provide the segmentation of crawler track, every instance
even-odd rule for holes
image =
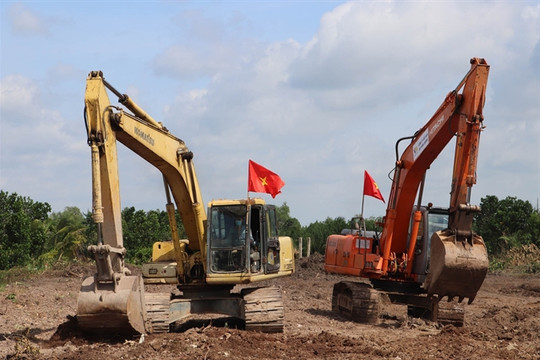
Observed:
[[[458,327],[462,327],[464,324],[464,305],[456,302],[457,301],[447,302],[440,300],[437,305],[438,308],[436,321],[444,325],[452,325]]]
[[[374,324],[378,322],[380,307],[380,294],[368,284],[344,281],[334,285],[332,300],[332,310],[339,313],[352,320],[357,322]]]
[[[169,328],[170,322],[169,317],[169,313],[170,293],[145,293],[145,299],[147,314],[147,320],[150,326],[148,326],[152,329],[148,332],[155,333],[164,333],[169,332]]]
[[[263,332],[268,333],[274,333],[283,332],[284,322],[284,309],[281,290],[278,287],[275,286],[271,287],[242,289],[242,293],[245,304],[245,326],[246,330]]]

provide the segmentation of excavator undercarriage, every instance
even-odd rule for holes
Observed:
[[[77,319],[78,325],[84,332],[103,335],[110,334],[127,336],[146,333],[180,332],[194,326],[209,324],[225,326],[270,333],[283,331],[284,309],[281,291],[276,287],[255,287],[245,288],[237,293],[230,292],[227,288],[217,289],[213,287],[205,291],[199,288],[184,292],[161,293],[144,292],[141,276],[124,276],[116,287],[100,285],[97,289],[93,277],[86,278],[81,287],[78,300]]]
[[[393,267],[398,270],[387,276],[376,277],[372,274],[369,282],[356,282],[348,281],[335,284],[333,291],[332,306],[333,310],[358,322],[376,323],[380,313],[381,301],[382,297],[392,303],[408,305],[408,315],[455,326],[463,326],[464,309],[461,304],[464,299],[468,297],[468,304],[472,303],[486,276],[488,267],[488,260],[486,248],[481,237],[472,235],[472,243],[468,241],[456,241],[456,236],[449,230],[435,231],[430,239],[428,268],[423,283],[416,281],[407,280],[404,273],[400,273],[399,269],[406,269],[406,263],[396,263]],[[332,272],[341,272],[338,267],[330,267],[327,262],[326,268]],[[368,244],[374,239],[362,239]],[[425,214],[430,213],[426,209]]]
[[[175,332],[181,332],[190,327],[205,324],[219,325],[263,332],[282,332],[284,315],[282,295],[278,287],[255,287],[245,288],[235,294],[224,288],[220,291],[213,287],[206,290],[197,289],[193,292],[186,292],[169,294],[165,293],[145,293],[145,299],[149,325],[147,325],[148,331],[152,333]]]
[[[379,290],[374,288],[369,283],[353,282],[344,281],[335,284],[332,297],[332,311],[339,313],[345,317],[357,322],[371,324],[377,324],[380,318],[384,304],[389,303],[398,304],[407,306],[407,315],[412,318],[420,318],[431,321],[440,323],[444,325],[452,325],[458,327],[463,326],[464,320],[464,309],[462,304],[454,300],[445,301],[433,296],[429,296],[425,294],[404,293]]]

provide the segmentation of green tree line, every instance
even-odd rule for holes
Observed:
[[[29,198],[17,194],[0,191],[0,270],[5,270],[17,266],[24,266],[30,264],[41,266],[52,265],[59,262],[85,260],[88,256],[87,249],[88,245],[97,243],[97,230],[92,218],[91,212],[83,213],[76,207],[66,207],[62,212],[51,212],[51,206],[47,203],[36,202]],[[153,210],[149,211],[137,210],[133,207],[127,207],[122,210],[123,237],[124,245],[127,250],[126,261],[135,264],[140,264],[150,260],[153,242],[166,241],[170,239],[170,231],[167,211]],[[178,231],[180,236],[186,235],[179,217],[177,216]]]
[[[39,266],[52,265],[59,262],[79,261],[87,258],[87,246],[97,242],[96,228],[90,212],[83,213],[76,207],[68,207],[60,212],[51,212],[51,206],[14,193],[0,192],[0,270],[31,264]],[[475,216],[474,230],[484,238],[490,257],[500,256],[513,249],[528,245],[540,246],[540,214],[529,202],[512,197],[500,200],[495,196],[488,196],[481,199],[481,212]],[[126,261],[135,265],[150,261],[153,242],[170,240],[169,221],[165,210],[137,211],[133,206],[122,209],[123,236],[124,244],[127,250]],[[330,235],[339,233],[346,228],[356,228],[355,221],[339,217],[316,221],[304,227],[296,218],[292,217],[287,203],[283,203],[277,210],[280,234],[290,236],[297,243],[299,238],[311,238],[311,251],[324,254],[326,238]],[[365,220],[367,230],[381,231],[379,224],[383,218],[370,218]],[[178,230],[181,237],[186,236],[180,219],[177,215]]]

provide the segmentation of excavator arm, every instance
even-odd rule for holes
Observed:
[[[444,101],[429,121],[413,136],[400,139],[396,145],[396,158],[398,154],[399,141],[412,140],[397,160],[381,240],[383,261],[381,270],[384,276],[389,270],[389,261],[400,252],[407,262],[407,276],[411,276],[412,263],[414,259],[415,240],[420,220],[420,213],[415,214],[410,237],[409,226],[415,200],[418,193],[418,204],[416,209],[420,208],[425,174],[432,163],[452,139],[456,139],[449,217],[449,231],[443,242],[431,247],[431,268],[427,283],[428,293],[434,294],[474,298],[487,270],[487,255],[481,238],[472,235],[472,214],[480,208],[469,204],[471,187],[476,183],[476,164],[479,140],[483,119],[483,108],[489,70],[489,66],[484,59],[472,58],[470,70],[456,88],[447,95]],[[455,267],[465,269],[465,274],[468,281],[474,279],[474,286],[470,286],[470,290],[464,291],[462,286],[467,280],[455,280],[457,275],[443,276],[449,270],[448,260],[457,263]],[[463,243],[447,259],[444,263],[445,254],[450,250],[452,241]],[[460,260],[462,256],[468,259],[466,265]],[[467,250],[459,251],[467,246]]]
[[[166,186],[166,193],[171,190],[189,240],[189,248],[194,251],[204,251],[204,223],[206,219],[202,198],[192,160],[193,156],[183,141],[170,134],[164,126],[154,120],[134,103],[127,95],[120,95],[111,85],[106,82],[100,72],[91,72],[88,78],[85,103],[88,126],[88,141],[94,152],[96,147],[99,151],[99,159],[92,159],[93,177],[94,213],[99,213],[99,191],[101,190],[101,198],[109,203],[103,209],[112,213],[103,214],[108,218],[103,225],[120,224],[120,199],[118,189],[118,177],[116,149],[116,141],[121,143],[154,166],[163,174]],[[111,105],[107,96],[106,87],[119,96],[120,102],[136,115],[133,115]],[[115,232],[107,241],[117,245],[121,243],[121,230]],[[101,189],[97,184],[97,177],[101,182]],[[95,176],[97,171],[101,176]]]
[[[144,300],[144,291],[140,277],[130,275],[123,261],[126,250],[123,245],[116,141],[121,143],[154,166],[163,174],[166,196],[168,200],[167,209],[170,221],[179,278],[186,278],[186,269],[183,262],[186,257],[186,246],[201,259],[205,258],[204,228],[206,217],[192,159],[193,155],[182,141],[169,133],[167,129],[150,117],[127,96],[121,94],[105,81],[102,72],[94,71],[88,75],[85,97],[85,117],[88,139],[92,157],[92,181],[93,219],[98,229],[98,244],[88,247],[96,260],[97,274],[83,282],[78,303],[78,321],[84,328],[92,330],[121,329],[140,333],[144,332],[146,318]],[[179,241],[175,221],[175,209],[170,200],[171,191],[181,217],[188,239],[188,243]],[[110,104],[107,89],[117,95],[121,103],[134,114]],[[199,260],[200,265],[206,266],[206,262]],[[114,323],[109,319],[118,319]]]

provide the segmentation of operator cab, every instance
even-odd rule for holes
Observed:
[[[280,254],[275,206],[265,204],[259,199],[250,199],[248,203],[244,200],[226,201],[215,201],[210,204],[208,214],[208,273],[269,273],[278,272],[280,265]]]
[[[431,239],[433,234],[438,231],[444,230],[448,228],[448,208],[444,208],[428,206],[429,207],[421,207],[420,209],[422,216],[418,231],[414,255],[414,263],[412,272],[418,275],[420,281],[422,281],[428,271],[430,254]],[[411,215],[410,230],[412,227],[413,220]]]

